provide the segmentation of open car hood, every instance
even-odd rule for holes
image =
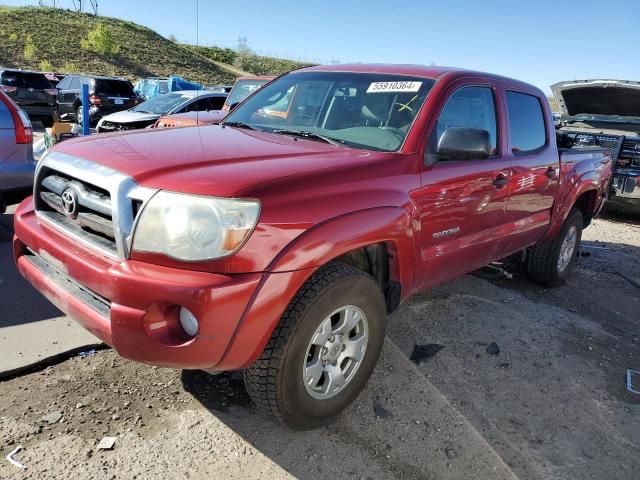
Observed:
[[[614,80],[606,80],[577,80],[560,82],[552,85],[551,89],[557,99],[563,117],[581,114],[627,116],[640,117],[640,82],[636,81]]]

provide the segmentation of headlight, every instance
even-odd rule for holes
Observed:
[[[161,191],[152,197],[141,213],[134,234],[133,251],[161,253],[176,259],[186,261],[203,261],[222,257],[235,253],[243,244],[255,228],[261,207],[257,201],[218,198],[191,195]]]

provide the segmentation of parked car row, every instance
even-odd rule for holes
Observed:
[[[51,127],[56,119],[79,123],[83,123],[82,85],[87,84],[89,88],[89,120],[92,127],[100,125],[98,131],[112,131],[142,128],[155,124],[160,116],[197,111],[207,112],[224,110],[228,112],[245,98],[274,77],[241,77],[232,87],[224,85],[206,87],[200,84],[189,82],[178,76],[143,78],[135,86],[128,80],[116,77],[79,74],[64,75],[53,72],[46,73],[16,69],[0,69],[0,90],[10,96],[27,114],[32,121],[39,121],[46,127]],[[131,114],[108,118],[101,122],[103,118],[122,111],[130,111]],[[150,104],[146,102],[168,94],[173,95]],[[208,117],[218,121],[224,116],[220,113]],[[134,109],[138,104],[145,105]]]

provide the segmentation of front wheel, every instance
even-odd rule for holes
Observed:
[[[577,258],[583,226],[583,215],[578,209],[572,209],[559,233],[550,241],[531,247],[527,255],[526,269],[528,277],[534,281],[543,285],[553,287],[561,285],[566,281]]]
[[[296,429],[309,429],[325,424],[349,405],[364,387],[375,366],[383,344],[386,325],[386,307],[380,288],[368,274],[354,267],[336,262],[320,268],[303,286],[291,302],[271,337],[261,357],[243,373],[248,392],[260,411]]]

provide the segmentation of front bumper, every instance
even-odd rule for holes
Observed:
[[[21,274],[62,311],[117,351],[121,356],[137,361],[161,366],[191,369],[224,369],[228,367],[221,362],[233,338],[235,347],[243,349],[243,341],[235,336],[239,324],[251,304],[261,280],[270,275],[258,273],[227,275],[188,271],[148,264],[132,260],[120,262],[83,248],[58,231],[40,222],[34,213],[32,199],[26,199],[15,213],[14,257]],[[186,337],[179,324],[177,313],[180,305],[187,308],[199,319],[200,331],[195,338]],[[244,342],[246,348],[232,366],[239,369],[253,359],[267,331]]]
[[[619,169],[614,172],[611,188],[612,197],[615,197],[627,199],[633,199],[640,203],[640,169]]]

